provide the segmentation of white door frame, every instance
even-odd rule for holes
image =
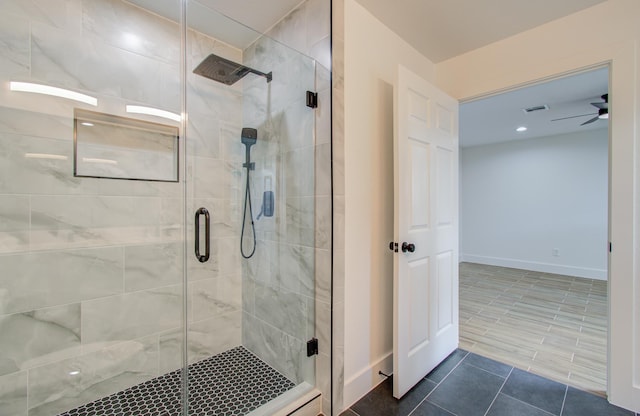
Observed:
[[[599,53],[580,57],[557,64],[555,73],[542,75],[508,87],[488,91],[468,97],[459,97],[460,103],[467,102],[572,74],[609,65],[609,93],[612,99],[609,133],[609,237],[614,249],[609,255],[608,268],[608,298],[609,304],[607,376],[607,396],[612,403],[628,409],[640,411],[640,385],[634,384],[640,377],[640,351],[635,351],[634,346],[640,345],[640,321],[633,322],[632,316],[640,316],[640,282],[634,286],[634,279],[638,279],[635,259],[640,257],[640,204],[640,181],[634,177],[634,165],[636,160],[640,160],[640,145],[635,129],[637,106],[636,97],[640,95],[640,86],[635,82],[637,67],[635,59],[638,48],[633,42],[624,42]],[[638,195],[637,201],[633,195]]]

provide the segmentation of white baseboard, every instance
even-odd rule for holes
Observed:
[[[379,370],[388,375],[393,372],[393,352],[388,352],[385,356],[360,371],[355,375],[351,377],[345,382],[344,393],[344,410],[350,407],[379,384],[385,380],[385,377],[378,374]]]
[[[513,268],[540,272],[557,274],[580,277],[601,280],[607,280],[607,270],[587,268],[572,266],[552,264],[537,262],[484,256],[468,254],[460,254],[459,259],[460,262],[466,262]]]

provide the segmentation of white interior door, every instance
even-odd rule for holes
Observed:
[[[395,187],[394,226],[395,241],[398,245],[394,258],[394,363],[393,396],[400,398],[454,350],[458,347],[458,102],[404,67],[399,66],[394,93],[394,183]]]

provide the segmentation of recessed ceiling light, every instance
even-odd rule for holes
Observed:
[[[516,131],[519,132],[523,132],[527,131],[527,127],[523,126],[521,126],[517,128]]]
[[[81,122],[81,125],[85,126],[90,127],[94,126],[94,124],[89,122]]]

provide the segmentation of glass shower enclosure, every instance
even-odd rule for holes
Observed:
[[[168,0],[4,0],[0,10],[0,414],[21,416],[122,415],[272,415],[278,407],[316,387],[316,355],[312,355],[317,335],[316,253],[322,242],[316,229],[318,114],[307,102],[307,94],[328,86],[328,70],[307,55],[275,39],[296,30],[296,14],[309,13],[306,1],[272,26],[268,34],[259,33],[221,14],[214,1]]]

